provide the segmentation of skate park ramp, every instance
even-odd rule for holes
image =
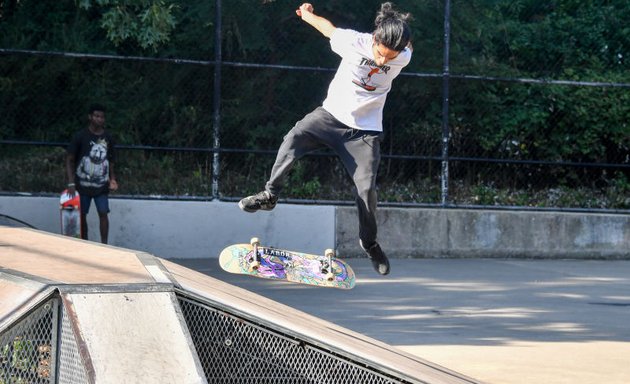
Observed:
[[[0,382],[59,383],[426,383],[474,383],[478,381],[409,354],[381,342],[216,279],[146,253],[88,242],[29,229],[0,226]]]

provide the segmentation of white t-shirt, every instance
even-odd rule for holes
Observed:
[[[372,48],[373,44],[373,36],[368,33],[360,33],[353,30],[336,28],[331,36],[330,41],[332,50],[341,56],[342,60],[332,81],[329,86],[327,97],[323,103],[323,107],[337,119],[350,127],[361,130],[382,131],[382,118],[384,105],[393,80],[410,61],[412,51],[406,47],[396,58],[388,62],[383,67],[378,67],[374,61]]]

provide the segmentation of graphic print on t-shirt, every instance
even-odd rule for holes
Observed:
[[[107,184],[109,177],[109,162],[107,158],[108,144],[106,140],[101,138],[96,141],[90,141],[90,150],[88,154],[82,158],[77,167],[76,173],[79,179],[80,184],[84,187],[101,187]]]
[[[371,92],[377,89],[376,86],[372,85],[372,76],[381,72],[385,74],[389,71],[390,67],[388,66],[379,66],[372,60],[363,57],[360,64],[362,71],[366,66],[369,71],[367,72],[366,76],[359,79],[354,79],[352,82],[356,85],[366,90]]]

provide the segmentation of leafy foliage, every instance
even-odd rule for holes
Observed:
[[[217,18],[214,1],[148,0],[64,0],[49,2],[30,0],[0,0],[0,48],[199,60],[195,63],[0,54],[0,139],[66,142],[72,133],[84,125],[87,105],[96,100],[108,106],[107,124],[122,144],[174,147],[212,148],[215,128],[220,132],[222,192],[235,197],[260,188],[284,134],[305,114],[321,103],[339,57],[330,51],[328,42],[294,15],[295,4],[279,1],[223,0],[221,19]],[[450,156],[535,161],[592,162],[628,165],[630,149],[630,74],[628,60],[630,56],[630,3],[622,1],[457,0],[452,2],[449,105]],[[399,0],[396,5],[414,15],[413,30],[414,58],[404,74],[395,80],[384,115],[386,137],[382,146],[381,197],[390,201],[439,199],[438,182],[442,140],[443,2],[423,0]],[[623,169],[590,169],[532,165],[502,168],[461,161],[451,161],[453,200],[493,202],[493,198],[531,205],[551,188],[578,199],[564,188],[626,191]],[[131,193],[207,194],[213,159],[208,153],[187,156],[170,153],[134,152],[123,155],[120,169]],[[290,194],[301,197],[325,194],[332,198],[351,198],[346,172],[328,160],[316,159],[296,169]],[[316,10],[339,27],[370,31],[379,1],[352,0],[315,3]],[[214,121],[215,27],[222,22],[222,49],[220,122]],[[0,189],[57,190],[47,176],[31,184],[21,179],[33,171],[22,158],[23,172],[2,168],[21,181],[18,185],[4,178]],[[617,86],[606,86],[533,83],[528,79],[612,83]],[[16,152],[3,149],[0,161],[16,166]],[[266,151],[265,155],[238,153],[243,149]],[[40,149],[33,151],[33,158],[50,159]],[[317,69],[288,70],[281,66],[297,66]],[[470,79],[470,75],[503,80]],[[623,200],[606,195],[620,206]]]
[[[144,49],[149,48],[156,50],[162,44],[170,40],[170,36],[176,25],[174,13],[175,4],[167,4],[161,0],[77,0],[79,8],[88,11],[93,7],[99,7],[103,9],[100,25],[107,31],[107,38],[117,46],[124,42],[131,40]]]

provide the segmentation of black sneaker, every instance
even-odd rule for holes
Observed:
[[[273,196],[267,191],[263,191],[254,195],[243,198],[238,204],[240,209],[247,212],[255,212],[259,210],[271,210],[275,208],[277,200],[277,197]]]
[[[390,267],[388,259],[377,242],[374,242],[370,247],[365,247],[362,241],[360,239],[360,245],[364,250],[367,254],[371,261],[374,268],[379,274],[383,275],[387,275],[390,271]]]

